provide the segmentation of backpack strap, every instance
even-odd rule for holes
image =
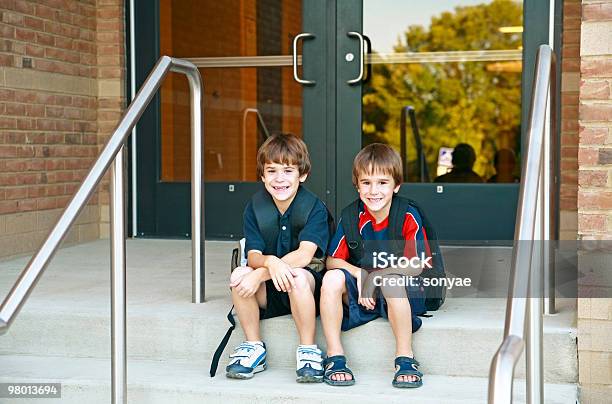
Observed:
[[[405,198],[394,194],[392,200],[388,221],[389,237],[392,242],[392,248],[396,254],[403,255],[405,243],[404,239],[403,230],[405,220],[406,212],[411,203]]]
[[[313,193],[305,188],[300,186],[293,202],[292,203],[292,207],[290,220],[291,226],[292,248],[296,248],[299,247],[298,238],[300,231],[304,228],[313,209],[316,204],[318,197]]]
[[[276,244],[278,236],[278,211],[269,193],[264,189],[262,189],[254,194],[251,200],[253,209],[259,230],[265,242],[266,249],[272,248],[276,251]],[[263,251],[263,253],[271,253],[268,251]]]
[[[227,318],[230,323],[230,326],[225,335],[221,341],[214,354],[213,357],[210,368],[210,376],[213,377],[215,376],[218,366],[220,358],[224,350],[228,343],[232,333],[236,327],[236,323],[232,313],[234,306],[232,306],[227,314]]]
[[[358,199],[343,209],[341,213],[341,221],[345,236],[345,239],[347,243],[349,254],[349,263],[356,266],[360,266],[363,253],[363,243],[359,231],[359,205],[360,199]]]
[[[255,214],[258,227],[263,238],[267,249],[271,250],[263,253],[276,253],[276,248],[279,232],[279,212],[270,194],[263,188],[252,197],[253,210]],[[299,233],[305,225],[317,201],[317,196],[307,189],[300,185],[296,195],[292,202],[291,219],[290,217],[291,226],[292,248],[297,248],[297,242]]]

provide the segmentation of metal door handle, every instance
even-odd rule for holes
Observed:
[[[305,85],[313,85],[316,83],[315,81],[302,79],[298,76],[298,60],[297,49],[299,40],[302,38],[306,39],[311,38],[315,38],[315,35],[311,33],[300,33],[294,37],[293,42],[293,76],[296,82]],[[302,65],[303,63],[303,57],[302,59]]]
[[[348,84],[353,84],[360,83],[364,77],[365,51],[365,40],[363,35],[358,32],[352,31],[347,33],[347,36],[354,37],[358,38],[360,45],[360,55],[361,59],[360,62],[359,73],[357,77],[353,79],[347,81]]]

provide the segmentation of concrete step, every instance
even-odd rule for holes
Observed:
[[[137,240],[128,242],[128,356],[133,359],[174,360],[209,359],[229,325],[225,317],[231,305],[227,286],[229,253],[234,243],[220,242],[207,242],[207,303],[199,305],[190,304],[191,279],[189,243],[183,241]],[[110,323],[108,241],[99,241],[61,250],[8,333],[0,338],[0,354],[10,354],[95,358],[108,358],[110,347]],[[501,342],[504,320],[505,298],[448,298],[442,310],[434,313],[434,317],[423,319],[424,325],[414,336],[414,350],[426,374],[453,376],[487,377],[492,356]],[[577,378],[575,311],[571,301],[561,301],[559,314],[545,318],[545,381],[558,383],[575,383]],[[342,334],[350,366],[357,372],[373,369],[386,369],[393,363],[394,341],[388,322],[381,319]],[[297,335],[291,317],[284,317],[262,321],[262,334],[269,348],[269,360],[278,367],[293,368]],[[0,296],[4,295],[27,260],[23,259],[0,263]],[[226,354],[244,338],[238,328],[230,341]],[[525,377],[523,360],[517,367],[517,377]],[[317,340],[321,347],[325,345],[319,325]]]
[[[415,389],[396,389],[391,386],[392,369],[356,373],[357,383],[351,387],[334,387],[323,384],[296,384],[294,370],[275,367],[272,362],[269,369],[247,381],[227,379],[221,374],[212,379],[207,375],[208,363],[200,358],[191,362],[131,360],[128,364],[128,402],[153,404],[230,403],[238,402],[261,403],[371,403],[374,399],[387,403],[403,403],[407,401],[422,403],[466,403],[473,404],[486,402],[487,388],[487,378],[478,378],[425,375],[423,388]],[[0,382],[51,382],[62,383],[62,398],[57,400],[49,399],[47,403],[80,404],[108,403],[110,399],[110,363],[108,359],[12,356],[0,356]],[[545,403],[575,404],[577,394],[575,384],[546,384],[545,389]],[[525,403],[525,382],[514,382],[514,403]],[[39,399],[19,399],[19,403],[38,403]]]

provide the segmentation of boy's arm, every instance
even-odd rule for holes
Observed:
[[[317,244],[310,241],[301,241],[299,244],[299,248],[287,254],[281,258],[282,260],[293,268],[303,268],[307,266],[312,260],[318,248]]]
[[[338,269],[342,268],[348,270],[353,277],[358,277],[361,272],[361,268],[353,265],[343,259],[337,258],[331,257],[333,256],[328,256],[326,260],[326,268],[329,270]]]

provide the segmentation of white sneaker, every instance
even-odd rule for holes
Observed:
[[[229,365],[226,368],[226,376],[230,378],[241,379],[250,379],[257,373],[264,371],[267,367],[266,358],[266,350],[265,345],[262,341],[252,342],[246,341],[235,348],[234,353],[230,355],[231,360]]]
[[[303,383],[322,382],[324,373],[322,362],[322,351],[315,345],[299,345],[296,352],[296,356],[297,368],[296,373],[297,375],[296,382]]]

